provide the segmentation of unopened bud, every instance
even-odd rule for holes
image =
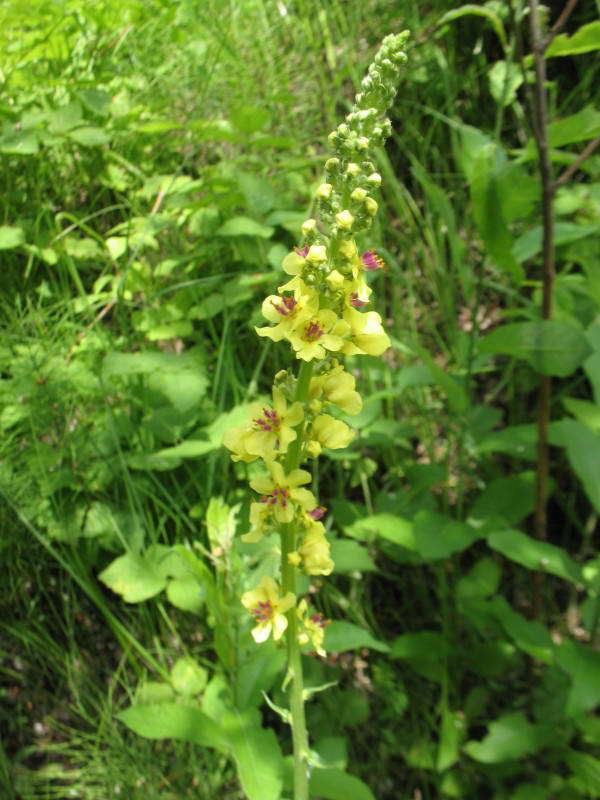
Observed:
[[[340,165],[340,159],[335,157],[327,160],[324,166],[326,172],[334,172],[338,170]]]
[[[378,204],[374,199],[370,197],[366,197],[364,202],[365,208],[369,216],[373,217],[376,215],[378,208]]]
[[[358,164],[352,162],[348,164],[346,169],[346,173],[351,176],[355,177],[361,174],[361,170]]]
[[[350,231],[354,222],[354,216],[348,210],[344,210],[335,215],[336,222],[339,228],[346,231]]]
[[[375,173],[370,174],[367,178],[368,183],[375,188],[377,188],[381,185],[382,179],[379,173],[373,172]]]
[[[369,139],[366,137],[359,137],[356,142],[357,149],[361,150],[365,150],[368,149],[369,145]]]
[[[306,237],[310,235],[316,228],[316,220],[312,219],[309,219],[302,223],[301,229],[302,235]]]
[[[331,196],[333,189],[332,184],[328,183],[322,183],[318,188],[316,192],[316,196],[320,199],[326,200]]]
[[[367,191],[362,188],[357,188],[353,190],[350,196],[351,200],[358,203],[363,202],[367,196]]]
[[[306,261],[313,265],[321,264],[327,261],[327,256],[326,247],[323,245],[314,245],[309,248],[308,253],[306,257]]]

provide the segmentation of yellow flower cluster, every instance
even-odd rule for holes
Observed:
[[[391,344],[378,312],[366,310],[373,293],[366,276],[385,265],[372,248],[360,254],[355,237],[369,230],[378,205],[370,193],[381,185],[381,179],[368,155],[373,146],[381,145],[392,128],[384,115],[395,94],[400,65],[406,59],[402,49],[408,34],[387,37],[363,82],[353,110],[328,138],[334,154],[325,163],[326,180],[316,190],[318,215],[302,223],[303,244],[284,257],[281,268],[290,278],[262,302],[262,314],[268,324],[255,328],[258,335],[276,342],[287,341],[301,366],[297,379],[285,370],[275,375],[271,405],[253,405],[247,424],[227,432],[223,440],[234,461],[264,461],[265,472],[249,482],[258,497],[250,506],[250,531],[243,536],[245,542],[257,542],[273,530],[282,535],[282,589],[272,577],[264,577],[258,587],[243,594],[242,602],[256,621],[252,637],[261,643],[271,635],[277,641],[288,627],[301,644],[309,643],[323,656],[324,618],[301,601],[296,600],[294,570],[301,569],[308,575],[329,575],[334,567],[324,524],[320,521],[325,511],[307,486],[311,481],[311,474],[299,466],[308,459],[318,457],[323,449],[347,448],[355,434],[336,414],[358,415],[363,405],[352,374],[344,369],[339,357],[358,355],[380,356]]]

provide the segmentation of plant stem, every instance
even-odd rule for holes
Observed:
[[[290,704],[294,760],[294,800],[309,800],[308,775],[308,739],[304,708],[304,687],[300,647],[298,641],[296,606],[287,613],[288,624],[286,635],[288,654],[287,680],[291,680]],[[293,522],[283,526],[281,533],[281,554],[282,594],[289,592],[296,594],[296,567],[288,562],[288,555],[296,550],[296,527]],[[297,436],[288,448],[285,463],[285,470],[287,474],[300,466],[304,419],[295,429]],[[303,361],[299,371],[296,389],[295,401],[302,403],[306,408],[313,363]]]

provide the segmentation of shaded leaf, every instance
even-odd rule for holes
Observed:
[[[572,641],[564,641],[556,650],[556,662],[560,668],[569,674],[572,684],[568,694],[566,711],[569,716],[577,715],[595,708],[600,702],[600,653],[591,649],[591,647]]]
[[[117,714],[117,718],[137,734],[150,739],[173,739],[191,742],[199,745],[216,749],[222,752],[228,752],[229,744],[219,726],[209,717],[198,709],[174,703],[161,703],[152,705],[133,706]]]
[[[374,650],[385,653],[389,652],[389,648],[387,644],[376,639],[367,631],[351,623],[344,621],[333,621],[326,627],[325,632],[324,646],[327,651],[343,652],[365,647]]]
[[[443,636],[439,633],[428,631],[404,634],[395,639],[390,646],[390,658],[405,659],[416,672],[431,680],[437,681],[441,679],[443,672],[442,660],[446,646]]]
[[[583,485],[587,495],[597,512],[600,512],[600,434],[594,432],[580,422],[573,420],[565,420],[560,422],[560,428],[569,461]]]
[[[508,529],[491,533],[487,538],[489,546],[511,560],[531,570],[547,572],[572,582],[578,582],[582,581],[581,567],[573,561],[564,550],[552,544],[535,539],[517,530]]]
[[[376,567],[371,557],[365,547],[356,542],[349,540],[335,539],[331,541],[331,556],[335,565],[334,572],[341,573],[375,571]]]
[[[171,680],[175,691],[181,694],[190,696],[197,694],[203,690],[207,683],[208,679],[208,673],[206,669],[202,667],[192,658],[187,655],[178,659],[174,664],[171,671]]]
[[[376,800],[369,787],[358,778],[354,776],[336,769],[314,769],[310,778],[310,796],[314,798],[321,798],[325,800],[362,800]]]
[[[545,58],[549,58],[563,56],[579,54],[600,49],[600,21],[595,21],[582,26],[571,35],[565,34],[560,34],[554,38],[545,52]]]
[[[545,726],[530,723],[523,712],[517,712],[502,717],[489,724],[487,736],[480,742],[470,741],[464,747],[464,751],[477,761],[488,764],[494,764],[509,760],[522,759],[529,755],[537,752],[549,743],[553,734],[552,729]]]
[[[448,558],[451,554],[462,551],[471,545],[479,536],[478,532],[468,524],[450,519],[442,514],[426,510],[422,510],[415,515],[413,533],[416,550],[424,560],[438,560]]]
[[[128,553],[117,558],[104,570],[99,574],[98,578],[113,591],[121,595],[126,602],[135,603],[140,602],[156,595],[165,588],[167,580],[156,560],[145,555],[139,555]]]

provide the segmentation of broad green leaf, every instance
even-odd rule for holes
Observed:
[[[594,432],[580,422],[573,420],[564,420],[559,424],[569,461],[581,481],[589,499],[598,513],[600,512],[600,434]]]
[[[469,647],[466,667],[477,676],[488,680],[504,676],[508,673],[518,671],[522,664],[522,658],[515,645],[506,639],[487,641],[480,644],[475,644]],[[473,609],[471,604],[466,611],[470,616]]]
[[[333,621],[326,627],[325,632],[324,646],[327,651],[344,652],[350,650],[358,649],[363,647],[385,653],[389,652],[389,648],[387,644],[374,638],[369,632],[351,623],[344,621]]]
[[[36,154],[39,150],[39,140],[36,134],[28,129],[21,131],[17,131],[6,134],[0,139],[0,152],[11,155],[31,155]]]
[[[548,572],[571,582],[582,582],[581,567],[570,558],[564,550],[547,542],[542,542],[515,529],[508,529],[491,533],[487,538],[489,546],[511,560],[529,569],[536,571]]]
[[[541,374],[562,377],[570,376],[591,353],[591,348],[583,333],[570,325],[548,320],[537,322],[514,323],[500,327],[480,341],[479,348],[481,354],[506,354],[518,358],[524,358]]]
[[[535,506],[535,474],[532,470],[492,481],[476,499],[469,513],[469,520],[475,525],[481,525],[485,520],[500,517],[505,520],[507,525],[515,525],[532,513]]]
[[[440,633],[428,631],[404,634],[395,639],[391,644],[389,649],[390,657],[407,661],[416,672],[433,681],[439,681],[443,673],[443,667],[442,660],[446,645],[444,638]]]
[[[248,217],[238,216],[228,220],[216,231],[216,235],[225,237],[248,236],[268,239],[273,235],[274,231],[273,227],[263,225]]]
[[[257,132],[266,126],[271,121],[271,114],[266,109],[255,106],[237,106],[231,110],[231,120],[234,126],[241,132],[245,134],[252,134]]]
[[[560,34],[554,38],[545,53],[545,58],[573,55],[584,53],[600,49],[600,22],[599,20],[583,25],[571,35],[566,34]]]
[[[237,671],[237,684],[236,697],[238,706],[242,710],[248,707],[259,707],[263,701],[263,692],[268,692],[271,688],[278,675],[282,672],[286,659],[285,654],[281,648],[276,648],[270,639],[269,641],[257,648],[242,662]]]
[[[51,133],[64,134],[82,122],[82,109],[80,103],[76,101],[54,109],[47,114],[48,125],[48,129]]]
[[[229,750],[229,744],[220,727],[208,716],[196,708],[174,703],[161,703],[152,705],[133,706],[117,714],[117,718],[137,734],[150,739],[173,739],[185,741],[226,752]]]
[[[464,602],[468,602],[473,599],[485,599],[496,592],[500,583],[501,575],[501,568],[495,560],[486,556],[477,561],[470,571],[459,580],[457,586],[457,595],[458,599]]]
[[[137,132],[150,134],[167,133],[175,130],[179,130],[183,127],[182,123],[175,120],[150,120],[140,124],[136,124],[134,130]]]
[[[276,194],[274,190],[272,182],[261,176],[253,173],[239,171],[236,176],[238,184],[245,198],[248,209],[253,210],[260,215],[267,214],[274,206],[276,202]]]
[[[454,553],[462,551],[470,546],[479,536],[478,532],[468,524],[450,519],[444,515],[426,510],[422,510],[415,515],[413,532],[415,549],[424,560],[438,560],[445,559]]]
[[[554,242],[557,247],[570,244],[591,237],[597,237],[600,233],[600,227],[597,223],[587,224],[563,221],[555,223],[554,232]],[[520,263],[531,259],[542,251],[543,235],[542,225],[536,225],[520,236],[515,242],[512,253]]]
[[[512,609],[504,598],[496,595],[488,604],[490,609],[507,634],[519,649],[536,659],[545,663],[550,663],[553,657],[554,645],[546,627],[535,621],[528,621],[520,614]]]
[[[110,137],[103,129],[95,127],[81,127],[69,131],[67,135],[69,138],[81,145],[88,147],[104,145],[110,142]]]
[[[438,748],[436,768],[438,772],[443,772],[451,767],[458,761],[460,753],[460,746],[466,731],[466,721],[462,712],[454,712],[446,708],[443,710],[439,732],[439,744]]]
[[[204,689],[208,680],[208,673],[206,669],[198,664],[194,659],[188,656],[185,656],[178,659],[174,664],[171,671],[171,681],[176,692],[187,696],[196,695]]]
[[[336,769],[316,769],[311,772],[310,783],[310,797],[325,800],[367,800],[376,800],[369,787],[358,778],[354,776]]]
[[[227,725],[227,736],[231,746],[241,786],[248,800],[279,800],[283,783],[283,759],[278,741],[273,730],[245,725],[242,717],[238,715],[241,723],[236,727],[229,721]]]
[[[563,397],[562,402],[565,407],[582,425],[591,430],[596,434],[600,434],[600,405],[588,401],[570,397]]]
[[[464,751],[475,760],[487,764],[494,764],[512,760],[520,760],[537,752],[551,742],[553,731],[549,727],[530,723],[523,712],[516,712],[502,717],[489,724],[487,736],[481,741],[470,741],[464,747]]]
[[[107,116],[109,112],[109,107],[111,103],[111,95],[107,92],[93,87],[78,90],[77,94],[83,105],[91,111],[101,116]]]
[[[372,540],[379,536],[393,543],[414,551],[416,549],[412,523],[407,519],[388,513],[381,513],[360,519],[352,525],[351,535],[362,540]]]
[[[16,226],[1,225],[0,228],[0,250],[12,249],[18,247],[24,243],[25,237],[23,229]]]
[[[221,445],[206,439],[205,439],[199,440],[188,440],[180,444],[170,448],[165,448],[159,451],[155,454],[157,458],[179,459],[184,458],[196,458],[201,456],[218,448]]]
[[[575,113],[559,120],[550,123],[547,128],[549,147],[553,149],[594,138],[600,133],[600,111],[589,105]],[[537,158],[537,146],[532,136],[528,141],[519,159],[522,162]]]
[[[181,320],[149,327],[146,331],[146,338],[150,341],[166,341],[172,339],[186,337],[191,335],[193,331],[193,324],[188,320]]]
[[[521,783],[516,789],[510,800],[550,800],[551,796],[551,789],[536,784],[526,783]]]
[[[126,602],[135,603],[140,602],[156,595],[165,588],[167,580],[156,560],[143,555],[136,555],[131,552],[115,559],[108,567],[99,574],[98,578],[114,592],[121,595]]]
[[[339,574],[343,573],[375,571],[376,567],[366,548],[362,546],[357,542],[341,539],[335,539],[331,541],[331,557],[335,563],[335,567],[334,571]]]
[[[317,740],[312,748],[309,758],[309,763],[320,769],[334,768],[342,771],[346,770],[348,757],[347,750],[347,742],[345,738],[334,736],[327,736]]]
[[[572,683],[567,700],[566,713],[571,717],[591,710],[600,704],[600,653],[593,650],[590,646],[567,640],[556,648],[556,662],[559,667],[569,674]]]
[[[197,578],[192,575],[186,575],[188,576],[175,578],[169,581],[166,588],[166,594],[169,601],[175,606],[180,609],[194,613],[198,613],[202,608],[204,604],[204,592]]]
[[[507,41],[506,34],[503,23],[499,15],[491,8],[474,4],[465,4],[443,14],[438,21],[438,27],[459,19],[465,16],[472,15],[482,17],[488,21],[496,33],[504,50],[507,50]]]
[[[166,703],[175,700],[175,693],[172,687],[168,684],[155,681],[145,681],[138,686],[135,695],[135,706],[146,705],[153,705],[161,703]]]
[[[188,122],[187,127],[194,132],[194,138],[202,140],[209,140],[239,142],[243,142],[245,137],[236,131],[228,120],[220,119],[209,120],[203,119]]]

